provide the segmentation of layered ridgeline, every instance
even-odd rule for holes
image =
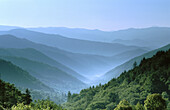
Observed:
[[[145,58],[149,58],[151,57],[159,51],[165,51],[169,49],[170,49],[170,44],[167,45],[158,49],[153,50],[149,52],[134,58],[124,63],[119,66],[118,66],[113,69],[109,71],[99,78],[100,82],[106,83],[107,82],[113,78],[117,78],[120,74],[126,70],[127,71],[133,68],[134,61],[135,63],[136,61],[137,65],[139,65],[141,61],[145,56]]]
[[[65,92],[65,93],[70,90],[70,91],[74,92],[78,92],[82,89],[86,87],[86,84],[85,84],[79,80],[72,76],[64,72],[57,68],[50,66],[50,65],[39,62],[33,61],[20,57],[15,57],[5,56],[1,57],[0,55],[0,58],[10,61],[20,67],[27,71],[33,76],[38,79],[45,84],[57,91]]]
[[[106,31],[96,30],[92,30],[77,28],[73,28],[55,27],[47,27],[42,28],[31,28],[30,30],[46,33],[51,34],[58,34],[71,38],[87,40],[94,41],[112,43],[118,43],[126,45],[132,45],[139,46],[143,47],[143,46],[154,49],[164,45],[168,44],[170,40],[169,35],[170,37],[170,28],[168,27],[156,27],[142,28],[138,29],[132,28],[123,30],[115,31]]]
[[[113,110],[121,100],[126,99],[131,104],[136,105],[139,101],[142,105],[144,102],[145,99],[146,101],[146,96],[153,93],[159,93],[166,97],[167,98],[169,98],[170,89],[169,87],[170,83],[170,79],[169,75],[170,71],[170,50],[166,51],[167,52],[161,51],[157,52],[157,54],[152,57],[147,59],[143,58],[143,59],[139,65],[139,66],[135,65],[134,68],[126,72],[126,71],[121,74],[117,79],[113,79],[106,84],[105,85],[101,85],[101,84],[95,87],[94,86],[87,89],[81,90],[80,94],[68,94],[68,102],[63,105],[70,110],[91,110],[102,109]]]
[[[38,78],[33,77],[31,74],[19,67],[10,62],[3,59],[0,59],[0,79],[5,80],[3,81],[9,82],[16,85],[16,87],[22,91],[25,91],[26,88],[29,88],[31,92],[32,98],[33,100],[42,99],[47,99],[45,98],[50,97],[50,100],[52,100],[56,103],[60,104],[66,101],[66,95],[61,90],[59,91],[58,89],[54,91],[54,88],[51,87],[44,83]]]
[[[50,34],[58,34],[64,36],[68,38],[79,39],[84,40],[101,42],[110,43],[118,43],[126,45],[133,45],[143,47],[143,46],[148,47],[154,49],[154,48],[158,48],[169,43],[170,39],[168,36],[170,35],[170,28],[168,27],[158,27],[140,28],[131,28],[122,30],[114,31],[103,31],[95,29],[96,30],[92,30],[80,28],[75,28],[57,27],[40,27],[36,28],[28,28],[28,30],[36,31],[38,32]],[[7,26],[2,26],[1,24],[0,29],[2,31],[8,31],[14,29],[21,29],[21,27]]]
[[[1,48],[0,51],[0,58],[10,61],[16,65],[22,68],[27,71],[33,76],[40,80],[44,83],[52,88],[53,88],[58,91],[59,90],[63,92],[66,92],[70,90],[73,92],[76,92],[80,90],[85,87],[85,84],[80,81],[81,80],[85,81],[87,79],[77,73],[68,68],[61,64],[50,58],[38,51],[34,49],[29,48],[23,49],[9,49]]]
[[[26,88],[25,93],[23,93],[14,86],[14,84],[7,83],[1,80],[0,81],[0,110],[6,110],[10,109],[11,110],[36,110],[40,109],[47,110],[53,109],[58,110],[63,110],[62,107],[61,107],[57,105],[53,102],[49,100],[45,99],[47,100],[41,100],[35,101],[33,104],[32,99],[30,93],[31,92],[27,89]]]
[[[64,65],[68,67],[82,75],[92,79],[97,76],[99,76],[104,73],[105,73],[114,67],[115,67],[136,56],[140,55],[146,52],[147,52],[148,49],[142,47],[132,46],[128,46],[116,43],[107,43],[92,41],[81,40],[70,38],[65,37],[63,36],[51,34],[46,34],[38,32],[26,30],[27,29],[16,29],[8,31],[0,32],[0,34],[10,34],[15,36],[19,38],[24,38],[33,42],[42,44],[58,48],[59,49],[55,49],[55,53],[59,55],[48,56],[54,59]],[[129,53],[132,52],[136,54],[127,55],[126,57],[121,57],[125,53]],[[64,57],[66,56],[70,58],[65,58],[64,59],[59,57],[60,55],[61,54],[63,54],[63,58]],[[121,56],[118,56],[118,54],[121,55]],[[35,48],[38,50],[40,49]],[[57,56],[59,56],[58,57],[54,57]],[[65,51],[60,51],[63,50]]]
[[[37,49],[29,48],[20,49],[10,48],[0,48],[0,56],[5,56],[20,57],[28,59],[34,61],[39,62],[43,62],[41,63],[47,64],[54,67],[58,68],[63,71],[81,80],[82,81],[88,81],[87,79],[73,70],[58,62],[49,57],[41,52],[36,50]]]
[[[132,58],[135,56],[140,55],[146,52],[145,50],[141,49],[131,50],[125,53],[129,53],[131,53],[126,56],[121,56],[125,54],[116,54],[115,56],[111,56],[109,57],[96,55],[84,54],[75,53],[64,51],[54,47],[44,46],[46,45],[39,44],[29,41],[25,39],[17,38],[15,36],[7,35],[1,35],[0,38],[0,47],[3,48],[17,48],[21,49],[26,48],[31,48],[35,49],[39,51],[50,58],[71,69],[84,76],[87,76],[88,78],[97,77],[95,76],[101,74],[105,73],[114,67],[124,62],[128,59]],[[74,72],[65,71],[71,74]],[[80,78],[85,80],[82,81],[88,81],[84,78]],[[59,68],[62,70],[65,70],[63,69]],[[126,52],[122,52],[124,53]],[[113,52],[114,54],[114,51]],[[134,53],[136,54],[133,54]]]
[[[113,56],[120,53],[131,50],[142,49],[147,50],[147,48],[142,48],[143,46],[142,47],[132,46],[128,46],[116,43],[108,43],[92,41],[82,40],[77,39],[69,38],[59,35],[51,34],[47,34],[34,31],[32,31],[24,29],[15,29],[8,31],[4,32],[0,32],[0,34],[8,34],[13,35],[19,38],[24,38],[31,41],[36,43],[40,43],[45,45],[58,48],[62,50],[64,50],[70,52],[84,54],[98,55],[105,56]]]
[[[19,87],[25,87],[33,89],[37,89],[47,91],[52,91],[54,90],[50,88],[44,84],[34,77],[32,76],[26,71],[15,65],[10,62],[0,59],[0,78],[5,81],[12,83]]]

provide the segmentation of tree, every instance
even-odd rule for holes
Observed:
[[[145,105],[144,103],[145,110],[166,110],[166,102],[162,97],[160,94],[152,94],[146,97],[148,98],[144,101]]]
[[[133,68],[135,68],[137,66],[137,62],[135,61],[133,64]]]
[[[71,92],[69,90],[68,93],[67,102],[70,102],[71,98]]]
[[[25,104],[28,105],[32,102],[31,95],[30,96],[30,92],[27,87],[25,97]]]
[[[113,110],[132,110],[132,108],[127,100],[123,99],[125,100],[120,101],[116,108]]]

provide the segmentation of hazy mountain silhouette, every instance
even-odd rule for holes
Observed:
[[[47,91],[52,91],[54,90],[50,88],[44,84],[34,77],[32,76],[26,71],[15,65],[8,61],[6,61],[2,59],[0,59],[0,76],[1,76],[0,78],[5,81],[12,83],[19,87],[21,87],[35,89]]]
[[[44,63],[45,64],[47,64],[57,68],[73,76],[82,81],[89,81],[86,78],[76,72],[69,68],[64,65],[63,65],[60,63],[47,56],[40,52],[32,48],[17,49],[11,48],[0,48],[0,55],[3,56],[21,57],[31,60]]]
[[[105,43],[92,41],[80,40],[76,39],[68,38],[58,35],[46,34],[38,32],[26,30],[27,29],[14,29],[3,33],[4,35],[4,33],[13,35],[19,38],[24,38],[34,42],[44,44],[49,46],[56,47],[63,50],[75,53],[88,54],[97,55],[108,56],[112,56],[117,54],[123,52],[130,50],[138,49],[140,48],[148,50],[147,49],[147,48],[138,47],[134,46],[126,46],[121,44],[115,43]]]
[[[66,92],[70,90],[73,92],[77,92],[81,90],[81,89],[85,87],[85,84],[81,82],[81,81],[70,75],[60,70],[59,69],[46,64],[34,61],[29,60],[21,57],[1,56],[0,57],[0,58],[4,59],[8,61],[10,61],[14,64],[22,68],[27,71],[33,76],[38,79],[42,82],[55,90],[59,90],[63,92]]]
[[[58,34],[71,38],[81,39],[86,40],[104,42],[115,43],[119,43],[127,45],[132,45],[145,47],[154,48],[158,48],[169,43],[170,39],[169,35],[170,37],[170,28],[168,27],[154,27],[137,29],[133,28],[116,31],[107,31],[95,30],[91,30],[79,28],[73,28],[55,27],[49,27],[45,28],[28,28],[31,30],[51,34]],[[118,39],[120,41],[114,41]],[[150,42],[149,43],[149,44],[146,43]],[[130,41],[131,43],[128,42]],[[135,42],[136,41],[138,42]],[[139,42],[141,43],[138,43]]]
[[[111,57],[107,57],[94,55],[82,54],[68,52],[61,50],[57,48],[47,46],[39,44],[34,43],[25,39],[20,39],[10,35],[1,35],[0,38],[0,47],[3,48],[21,48],[19,49],[26,48],[33,48],[41,52],[51,58],[62,64],[67,66],[68,67],[81,74],[82,75],[90,77],[88,78],[94,77],[99,74],[101,75],[102,74],[106,72],[115,66],[119,65],[117,63],[119,60],[119,64],[126,60],[128,58],[121,60],[117,59],[119,58],[114,59]],[[138,56],[139,55],[142,54],[145,50],[140,51],[142,52],[138,52]],[[136,54],[133,55],[128,57],[131,58],[135,57]],[[120,55],[119,59],[121,57]]]

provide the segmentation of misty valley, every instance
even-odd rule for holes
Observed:
[[[117,31],[109,31],[93,30],[81,28],[51,27],[44,27],[28,28],[13,26],[0,25],[0,110],[80,110],[170,110],[170,28],[168,27],[131,28]]]

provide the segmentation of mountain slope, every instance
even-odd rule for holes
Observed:
[[[144,46],[149,47],[154,49],[159,48],[170,43],[170,28],[168,27],[149,27],[151,28],[147,28],[137,29],[132,28],[125,30],[123,30],[112,32],[113,37],[114,36],[116,36],[116,39],[121,39],[120,42],[116,42],[119,43],[127,45],[131,42],[131,44],[129,45]],[[113,43],[115,39],[113,39],[112,41]]]
[[[134,58],[130,60],[119,66],[118,66],[115,68],[106,73],[104,76],[101,76],[101,79],[105,81],[103,82],[106,82],[110,80],[111,78],[115,78],[119,76],[122,72],[126,70],[127,71],[133,68],[133,65],[135,61],[136,61],[138,65],[145,56],[145,58],[149,58],[152,57],[155,53],[156,55],[156,52],[163,50],[164,51],[170,49],[170,44],[168,45],[167,45],[161,48],[151,51],[140,56]]]
[[[40,52],[32,48],[17,49],[11,48],[0,48],[0,55],[2,56],[6,56],[21,57],[35,61],[50,65],[60,69],[61,70],[83,81],[88,81],[87,79],[76,72],[56,61],[52,59]]]
[[[59,48],[60,49],[70,52],[76,53],[87,54],[97,55],[108,56],[112,56],[117,54],[123,52],[136,49],[146,49],[147,51],[147,48],[143,48],[134,46],[126,46],[121,44],[115,43],[106,43],[91,41],[81,40],[69,38],[64,37],[59,35],[49,34],[40,33],[40,32],[31,31],[24,29],[13,29],[15,30],[6,31],[6,34],[10,34],[20,38],[24,38],[34,42],[39,43],[50,46]]]
[[[107,32],[99,30],[95,29],[97,30],[92,30],[80,28],[75,28],[59,27],[42,27],[38,28],[27,28],[30,30],[44,33],[51,34],[57,34],[68,37],[69,38],[79,39],[92,41],[107,42],[108,38],[106,37],[109,37],[105,35],[107,35]]]
[[[85,84],[81,82],[81,81],[70,75],[56,68],[49,65],[38,62],[33,61],[20,57],[1,56],[0,56],[0,58],[10,61],[16,65],[22,68],[27,71],[33,76],[40,80],[42,82],[55,90],[59,90],[63,92],[68,92],[66,91],[71,90],[72,92],[76,92],[85,87]]]
[[[30,75],[30,74],[19,67],[15,65],[10,62],[0,59],[0,69],[1,79],[8,82],[15,84],[16,86],[29,88],[34,89],[44,90],[46,91],[50,91],[53,89],[51,89],[47,86],[45,85],[34,77]]]
[[[69,95],[68,100],[68,101],[64,106],[69,110],[75,109],[82,110],[97,110],[104,109],[113,110],[116,106],[121,100],[125,99],[133,105],[138,103],[139,102],[143,104],[147,96],[154,93],[167,94],[166,96],[170,95],[169,85],[170,83],[170,79],[169,75],[170,71],[170,48],[167,52],[161,51],[157,52],[157,54],[152,57],[147,59],[143,59],[139,65],[132,69],[127,72],[123,72],[117,79],[113,79],[106,84],[104,85],[99,85],[95,87],[91,87],[87,89],[83,89],[80,93],[81,94],[75,94]]]

